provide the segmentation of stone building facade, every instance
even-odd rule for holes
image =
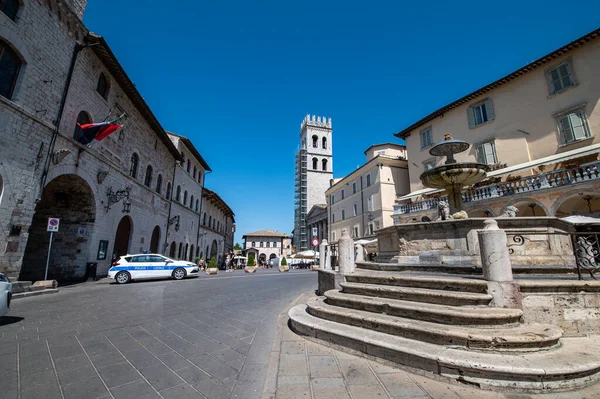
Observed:
[[[400,145],[389,143],[370,146],[365,152],[367,162],[361,166],[347,176],[336,181],[326,192],[328,204],[328,224],[330,233],[328,238],[331,243],[337,242],[344,230],[356,240],[366,237],[374,237],[374,231],[393,225],[392,214],[397,196],[407,194],[409,190],[409,181],[406,148]]]
[[[306,218],[309,210],[316,204],[325,204],[325,193],[333,176],[332,125],[331,118],[307,115],[302,122],[300,128],[300,148],[296,155],[295,176],[295,202],[294,225],[293,244],[298,252],[308,249],[310,245],[310,233],[307,229]]]
[[[222,265],[227,254],[233,252],[233,236],[235,232],[235,216],[232,210],[222,198],[214,191],[204,188],[203,193],[203,203],[202,216],[199,234],[200,256],[209,260],[214,257],[217,261],[219,265]]]
[[[324,239],[328,239],[328,219],[327,204],[315,204],[308,213],[306,219],[307,230],[310,242],[315,236],[319,241],[320,244]],[[310,243],[311,248],[313,243]]]
[[[244,241],[243,246],[243,252],[246,256],[253,254],[257,264],[261,265],[270,260],[279,259],[284,256],[288,257],[292,254],[291,241],[290,237],[288,235],[272,230],[260,230],[255,232],[246,234],[242,237]]]
[[[399,132],[395,135],[405,139],[410,160],[409,169],[411,192],[398,198],[393,217],[398,224],[420,220],[425,216],[434,219],[438,202],[445,197],[445,193],[439,190],[425,188],[418,177],[427,169],[441,165],[444,159],[432,157],[428,151],[433,144],[442,140],[447,133],[472,145],[470,150],[456,155],[457,162],[476,161],[490,165],[488,179],[463,192],[464,207],[471,217],[500,216],[510,205],[519,208],[518,216],[566,216],[574,214],[600,216],[600,111],[597,105],[600,94],[600,29],[597,29],[504,77],[437,110]]]
[[[179,203],[171,204],[171,191],[176,169],[184,159],[129,78],[103,38],[88,32],[80,20],[86,1],[51,2],[32,0],[21,2],[16,14],[0,12],[0,41],[3,66],[0,89],[0,227],[4,233],[0,237],[0,270],[15,279],[38,280],[43,278],[50,237],[46,229],[49,217],[60,218],[60,229],[54,236],[49,265],[49,278],[67,279],[83,277],[88,262],[98,263],[98,275],[106,274],[113,258],[127,253],[164,252],[169,232],[169,214]],[[123,128],[103,140],[83,145],[77,123],[96,122],[123,114]],[[192,210],[196,223],[186,223],[179,232],[197,243],[200,208],[195,209],[196,197]],[[203,176],[197,186],[194,196],[201,199]]]

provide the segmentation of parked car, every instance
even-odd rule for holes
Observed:
[[[12,294],[12,285],[7,277],[2,273],[0,273],[0,317],[1,317],[8,313],[10,306]]]
[[[177,280],[180,280],[188,276],[198,275],[198,266],[192,262],[186,261],[178,261],[159,254],[134,254],[122,256],[114,263],[108,272],[108,277],[114,279],[117,283],[122,284],[128,283],[132,280],[144,279],[163,278],[170,277]]]

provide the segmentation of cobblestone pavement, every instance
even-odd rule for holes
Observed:
[[[122,286],[106,282],[89,283],[64,288],[57,294],[15,300],[8,317],[0,319],[0,395],[1,399],[58,398],[64,399],[123,398],[257,398],[261,396],[278,316],[300,294],[315,289],[317,282],[317,273],[305,271],[279,273],[275,270],[260,270],[255,274],[246,274],[241,271],[178,281],[172,280],[137,282]]]
[[[481,390],[470,386],[453,384],[411,373],[396,367],[392,367],[338,350],[304,338],[292,332],[287,325],[288,315],[285,312],[279,315],[277,331],[274,338],[262,399],[269,399],[350,399],[385,399],[389,398],[434,399],[576,399],[593,399],[600,398],[600,383],[577,391],[548,394],[538,394],[500,393]],[[305,302],[312,294],[306,294],[297,299],[296,303]]]

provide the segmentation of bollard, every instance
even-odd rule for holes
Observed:
[[[325,250],[325,269],[328,270],[332,270],[331,259],[331,246],[327,243]]]
[[[365,260],[364,257],[364,248],[362,244],[356,244],[356,262],[362,262]]]
[[[342,235],[338,242],[339,264],[339,269],[342,274],[349,274],[353,273],[355,269],[354,250],[354,243],[351,237],[349,237],[346,231],[342,229]]]
[[[488,282],[488,292],[493,298],[490,306],[510,308],[522,308],[522,298],[518,286],[513,280],[512,267],[507,245],[507,237],[505,231],[498,228],[496,220],[487,218],[484,222],[484,229],[478,231],[478,235],[481,259],[484,279]]]
[[[326,248],[328,245],[326,238],[325,240],[324,238],[320,245],[319,250],[319,267],[324,270],[326,268],[325,264],[326,264],[325,256],[326,258]]]

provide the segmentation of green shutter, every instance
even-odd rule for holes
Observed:
[[[492,102],[489,98],[485,100],[485,105],[488,117],[488,120],[491,121],[495,119],[495,115]]]
[[[476,126],[474,112],[472,108],[468,108],[467,110],[468,118],[469,128],[472,129]]]

